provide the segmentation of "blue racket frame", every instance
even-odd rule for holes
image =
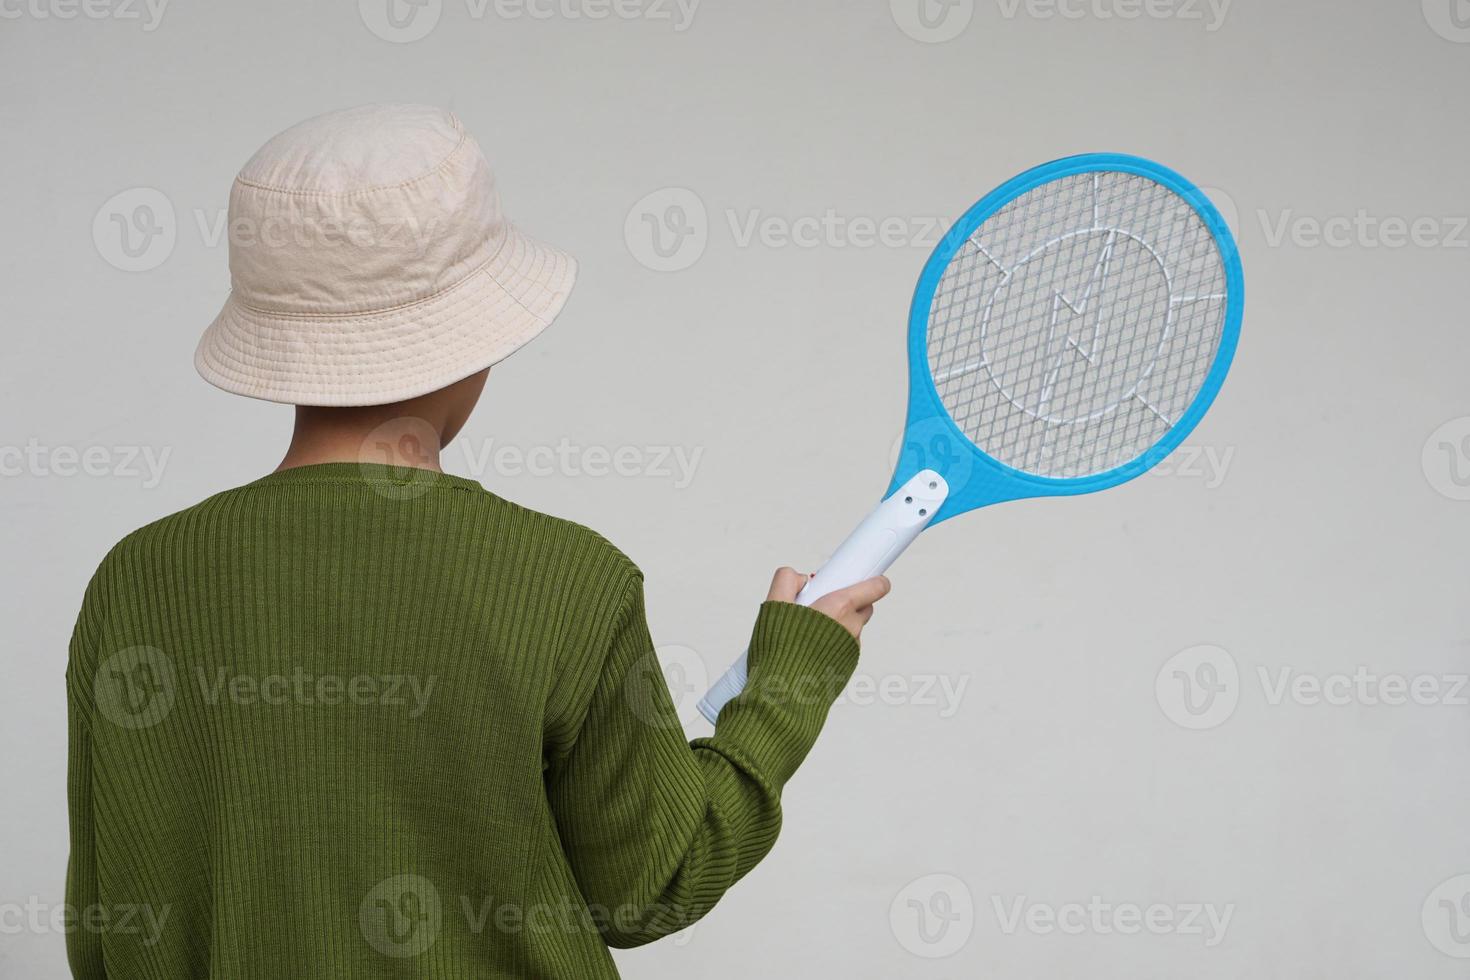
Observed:
[[[1147,159],[1124,154],[1094,153],[1059,159],[1024,172],[987,194],[956,222],[930,256],[918,280],[910,310],[908,340],[910,381],[904,442],[886,498],[921,470],[933,469],[950,482],[950,494],[930,524],[988,505],[1018,499],[1091,493],[1124,483],[1157,465],[1186,439],[1207,411],[1222,386],[1236,350],[1243,313],[1244,295],[1243,272],[1236,243],[1223,217],[1202,191],[1175,171]],[[1052,478],[1033,475],[1010,467],[977,448],[959,428],[941,401],[931,374],[928,355],[928,321],[933,298],[949,261],[978,227],[1011,201],[1050,181],[1096,171],[1129,173],[1147,177],[1173,191],[1193,207],[1214,236],[1224,265],[1227,286],[1226,317],[1216,357],[1199,392],[1176,424],[1153,447],[1131,461],[1101,473],[1078,478]]]

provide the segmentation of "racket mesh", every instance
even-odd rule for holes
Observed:
[[[1076,478],[1103,472],[1140,457],[1178,422],[1201,389],[1218,352],[1227,314],[1227,275],[1216,241],[1197,211],[1182,197],[1148,177],[1116,172],[1090,172],[1048,182],[1018,197],[984,222],[957,251],[942,276],[929,311],[927,348],[930,370],[942,403],[960,429],[984,452],[1014,468],[1045,477]]]

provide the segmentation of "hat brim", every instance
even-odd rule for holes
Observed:
[[[424,301],[386,311],[358,315],[308,316],[274,314],[247,307],[233,292],[202,338],[195,353],[195,368],[209,382],[226,391],[272,402],[320,406],[362,406],[395,403],[442,388],[503,360],[548,327],[565,303],[576,278],[576,263],[567,253],[533,240],[512,226],[496,256],[457,285]]]

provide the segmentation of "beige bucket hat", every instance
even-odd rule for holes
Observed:
[[[498,362],[539,334],[561,310],[575,279],[576,265],[569,255],[528,238],[504,219],[492,172],[479,147],[451,112],[427,105],[370,105],[322,115],[299,123],[271,139],[247,163],[234,182],[229,201],[229,258],[232,292],[197,347],[194,364],[204,379],[230,392],[276,402],[329,406],[385,404],[433,391]]]

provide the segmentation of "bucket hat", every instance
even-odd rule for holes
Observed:
[[[227,391],[276,402],[328,406],[387,404],[436,390],[500,361],[538,335],[559,313],[573,285],[577,265],[568,254],[531,239],[505,219],[491,168],[477,143],[448,110],[422,105],[369,105],[321,115],[294,125],[268,141],[242,169],[232,185],[228,211],[230,295],[197,346],[194,365],[206,380]]]

